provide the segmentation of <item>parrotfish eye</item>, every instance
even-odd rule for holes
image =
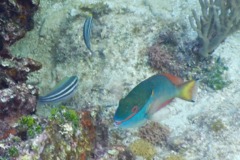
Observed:
[[[132,113],[136,113],[138,110],[138,106],[134,106],[132,109]]]

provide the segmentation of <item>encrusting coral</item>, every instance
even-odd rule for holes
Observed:
[[[130,143],[130,147],[129,145],[130,149],[135,155],[143,157],[148,160],[152,160],[152,159],[156,153],[156,151],[153,145],[145,140],[141,139],[139,139],[135,141],[131,144]]]
[[[223,41],[231,34],[240,29],[240,0],[199,0],[200,5],[201,5],[202,14],[199,19],[198,17],[197,19],[197,14],[195,10],[192,11],[193,15],[193,18],[190,18],[190,23],[193,29],[197,32],[199,44],[198,43],[197,49],[200,56],[206,57],[214,51],[222,41]],[[195,26],[194,21],[194,19],[196,24]]]

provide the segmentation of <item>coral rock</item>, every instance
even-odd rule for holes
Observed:
[[[17,58],[13,56],[4,48],[0,53],[0,91],[0,123],[6,122],[8,124],[13,122],[23,115],[27,115],[32,113],[36,110],[38,90],[36,87],[28,84],[26,84],[27,77],[29,73],[37,70],[41,68],[41,64],[38,62],[28,58]],[[2,138],[6,137],[7,133],[8,132],[4,132]]]
[[[1,0],[0,3],[0,13],[1,11],[0,17],[1,21],[0,22],[0,51],[2,50],[4,45],[10,45],[12,44],[25,35],[25,33],[33,28],[33,16],[38,7],[38,4],[33,4],[35,3],[31,0],[18,0],[14,1],[10,0]]]
[[[5,74],[15,81],[16,82],[25,82],[27,79],[27,75],[31,72],[37,71],[37,70],[41,69],[42,65],[38,62],[32,59],[28,58],[21,58],[13,57],[5,48],[4,51],[0,52],[0,56],[1,58],[0,63],[1,61],[0,68],[0,72]]]
[[[0,119],[3,120],[12,121],[11,118],[15,119],[23,115],[25,115],[33,113],[36,109],[37,100],[36,97],[37,93],[38,93],[36,88],[33,86],[22,83],[23,84],[19,84],[11,85],[7,88],[3,89],[0,90]]]
[[[10,134],[15,135],[17,133],[16,130],[11,127],[6,123],[2,121],[0,121],[0,129],[1,127],[0,134],[0,140],[7,138]]]

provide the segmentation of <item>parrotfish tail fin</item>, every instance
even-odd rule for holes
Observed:
[[[196,98],[198,85],[198,81],[192,80],[189,81],[184,83],[180,85],[179,86],[179,92],[178,97],[185,100],[194,102]]]

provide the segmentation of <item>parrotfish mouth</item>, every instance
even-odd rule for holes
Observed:
[[[114,126],[119,126],[121,123],[121,121],[115,121],[114,124]]]

